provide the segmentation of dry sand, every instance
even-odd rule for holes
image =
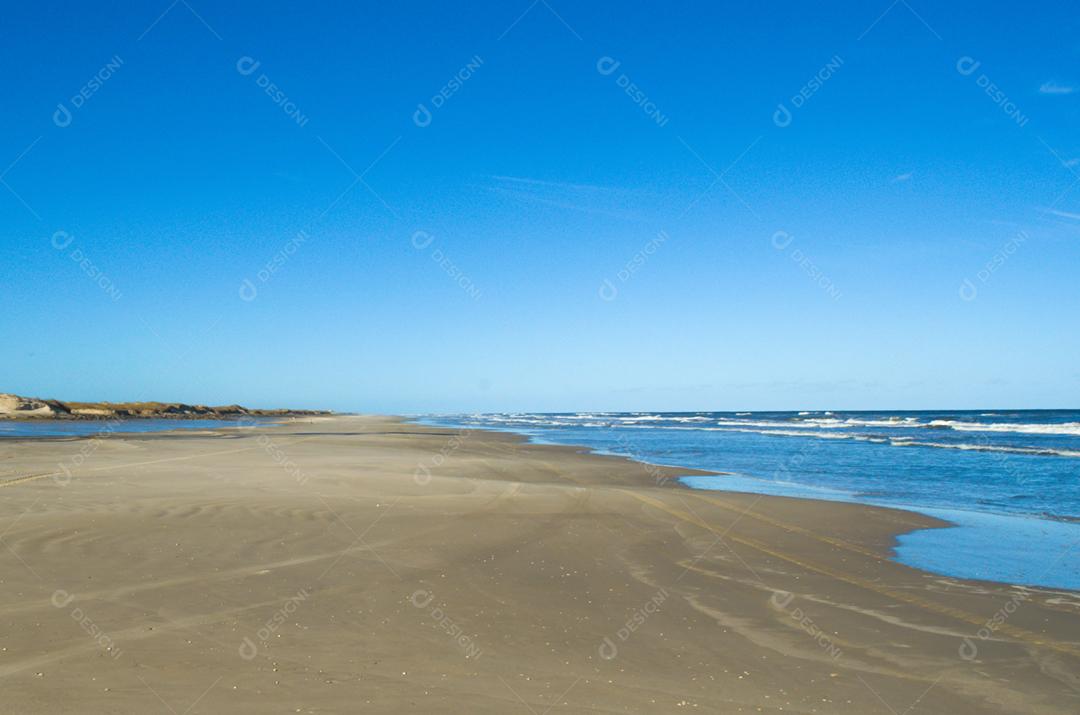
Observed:
[[[78,440],[0,441],[0,681],[4,713],[534,713],[950,713],[1080,713],[1080,595],[953,580],[921,572],[886,560],[896,534],[937,523],[913,513],[847,504],[695,491],[657,482],[657,468],[569,448],[526,444],[514,435],[426,428],[378,417],[309,418],[259,430],[179,432]]]

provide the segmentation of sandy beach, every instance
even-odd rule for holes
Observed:
[[[686,473],[565,447],[530,444],[512,434],[427,428],[390,417],[308,417],[245,430],[191,430],[98,438],[0,441],[0,673],[6,713],[342,713],[346,712],[591,713],[1074,713],[1080,711],[1080,594],[956,580],[918,571],[887,560],[897,534],[943,524],[915,513],[857,505],[685,489],[668,478]]]

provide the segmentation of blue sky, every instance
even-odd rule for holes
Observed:
[[[801,3],[740,4],[506,3],[214,3],[164,1],[80,6],[56,2],[4,6],[5,103],[0,118],[0,265],[4,266],[0,391],[65,399],[156,399],[366,411],[627,410],[1062,407],[1080,406],[1077,267],[1080,263],[1080,51],[1074,9],[1067,3]]]

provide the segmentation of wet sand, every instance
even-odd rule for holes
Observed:
[[[0,440],[0,673],[5,713],[391,713],[396,712],[543,713],[1080,713],[1080,594],[954,580],[918,571],[887,560],[897,534],[943,524],[914,513],[859,505],[689,490],[665,479],[677,472],[567,447],[528,444],[513,434],[418,427],[390,417],[307,418],[258,429],[114,435],[104,439]]]

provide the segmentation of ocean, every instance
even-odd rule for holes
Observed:
[[[980,410],[976,411],[580,413],[427,415],[420,422],[458,429],[486,428],[522,433],[537,442],[578,445],[647,462],[725,472],[731,475],[681,478],[688,487],[854,502],[911,509],[955,523],[954,528],[917,531],[900,537],[895,557],[901,563],[947,576],[1080,590],[1080,410]]]

